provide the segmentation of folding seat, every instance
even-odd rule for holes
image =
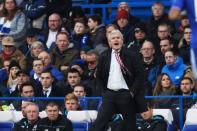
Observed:
[[[12,131],[13,127],[14,127],[14,123],[12,122],[0,122],[0,131]]]
[[[186,119],[184,124],[183,129],[182,131],[196,131],[197,129],[197,109],[188,109],[187,113],[186,114]]]

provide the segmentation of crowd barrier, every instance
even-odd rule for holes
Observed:
[[[180,128],[182,131],[183,125],[183,99],[192,99],[197,98],[197,96],[146,96],[146,99],[162,99],[167,98],[178,99],[179,103],[179,122]],[[48,97],[50,98],[40,97],[27,98],[17,97],[0,97],[0,101],[13,100],[53,100],[57,101],[62,100],[63,102],[64,98],[62,97]],[[193,109],[195,110],[189,110],[186,116],[186,121],[184,127],[185,129],[187,126],[188,125],[192,125],[189,127],[193,127],[194,129],[194,125],[197,125],[197,119],[196,121],[197,116],[192,115],[194,114],[197,115],[197,109]],[[84,109],[87,110],[88,110],[88,105],[89,101],[93,99],[93,100],[96,99],[100,101],[102,101],[102,98],[100,97],[83,97],[85,98],[80,98],[84,103],[85,104]],[[160,110],[156,109],[154,114],[159,113],[162,115],[167,116],[168,123],[171,123],[173,120],[172,115],[168,115],[170,114],[169,111],[167,112],[162,111],[162,109]],[[17,122],[17,118],[21,118],[19,117],[17,117],[15,118]],[[6,119],[11,119],[8,117],[6,117]],[[2,116],[4,115],[2,114],[0,114],[0,116]],[[193,122],[192,124],[190,123]],[[3,117],[0,117],[1,118]]]

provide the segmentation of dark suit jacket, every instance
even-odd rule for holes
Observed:
[[[127,72],[125,75],[123,72],[123,76],[130,91],[131,92],[134,94],[134,98],[138,107],[140,112],[146,111],[147,110],[146,103],[144,97],[144,85],[145,71],[142,65],[142,62],[140,58],[137,53],[131,52],[126,48],[122,48],[120,52],[120,58],[121,58],[124,65],[126,66],[130,73]],[[103,87],[103,91],[107,90],[107,86],[110,68],[111,58],[111,54],[112,50],[110,49],[106,51],[100,56],[99,61],[97,68],[97,80],[101,85]]]

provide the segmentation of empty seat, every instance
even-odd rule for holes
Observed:
[[[73,124],[73,131],[88,131],[89,126],[88,122],[75,122],[71,123]]]
[[[197,116],[197,109],[190,109],[187,111],[185,123],[182,131],[196,131],[197,129],[197,118],[196,120]]]
[[[0,131],[12,131],[13,127],[14,127],[14,123],[10,122],[0,122]]]

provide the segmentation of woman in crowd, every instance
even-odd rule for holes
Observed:
[[[18,47],[20,43],[24,40],[26,31],[27,24],[25,15],[24,14],[21,10],[18,9],[17,4],[15,0],[5,0],[4,3],[3,9],[2,12],[2,16],[4,16],[0,18],[0,34],[3,35],[9,35],[13,37],[15,41],[16,42],[17,42],[16,46]]]
[[[156,85],[153,91],[153,96],[164,96],[175,95],[176,93],[176,89],[174,85],[172,83],[172,81],[171,81],[169,76],[167,75],[169,74],[163,73],[159,75],[157,79]],[[158,99],[156,100],[155,101],[155,108],[170,108],[169,106],[171,105],[172,99]]]

